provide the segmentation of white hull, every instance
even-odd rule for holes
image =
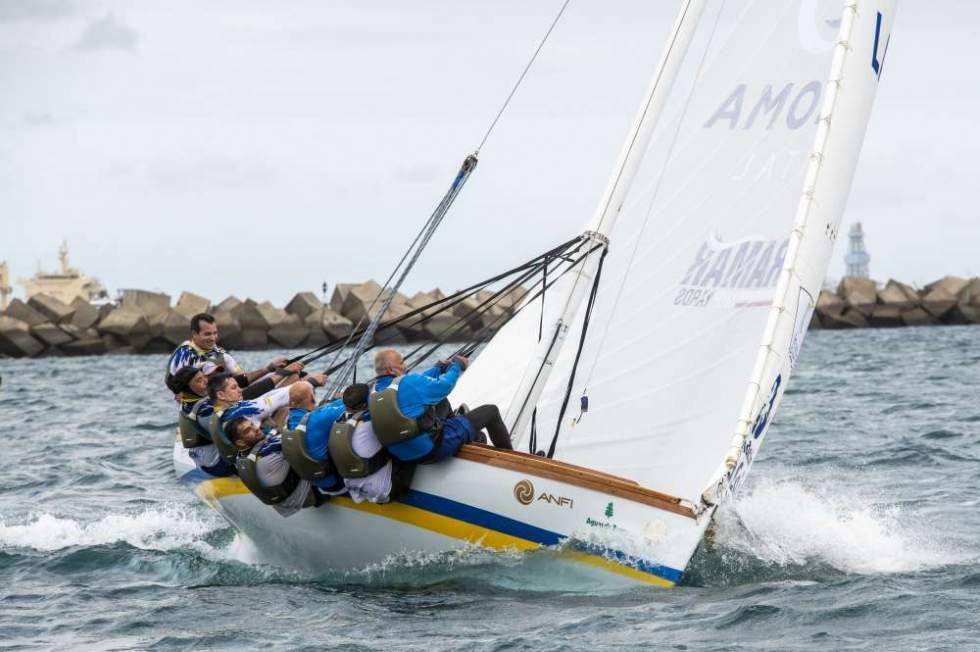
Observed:
[[[668,587],[678,583],[710,520],[710,510],[693,517],[688,505],[679,502],[673,510],[650,505],[644,490],[635,485],[638,498],[630,496],[629,482],[614,479],[609,492],[598,490],[597,476],[584,470],[567,481],[542,476],[555,474],[540,466],[566,466],[470,445],[463,456],[434,466],[419,466],[410,491],[402,500],[388,505],[356,504],[347,497],[334,498],[318,508],[307,508],[286,519],[251,495],[237,478],[214,478],[196,469],[178,441],[173,452],[178,478],[194,487],[195,493],[222,514],[261,555],[262,560],[311,573],[362,571],[399,555],[438,554],[478,545],[491,549],[526,551],[544,548],[554,551],[555,573],[607,587],[628,584],[651,584]]]

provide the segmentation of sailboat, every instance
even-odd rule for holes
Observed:
[[[541,292],[528,294],[521,309],[486,344],[449,397],[454,404],[497,403],[512,429],[515,452],[471,443],[445,464],[419,467],[410,491],[396,502],[380,506],[339,497],[285,519],[253,497],[237,478],[213,478],[195,469],[179,444],[173,453],[176,473],[270,560],[313,572],[356,570],[404,553],[442,553],[473,545],[500,550],[552,550],[557,569],[609,584],[677,585],[719,506],[737,493],[761,447],[796,363],[835,241],[889,45],[896,8],[895,0],[684,0],[663,55],[595,215],[578,238],[589,254]]]

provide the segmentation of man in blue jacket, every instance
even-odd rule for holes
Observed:
[[[418,420],[420,432],[412,438],[387,446],[390,453],[401,461],[437,462],[453,455],[466,443],[485,440],[480,431],[486,428],[496,448],[511,449],[509,434],[496,405],[481,406],[463,415],[440,416],[434,408],[445,401],[468,364],[467,358],[458,355],[450,361],[444,361],[422,373],[406,373],[403,357],[394,348],[378,351],[375,357],[376,382],[373,389],[376,393],[385,390],[398,378],[397,393],[398,408],[404,416]]]

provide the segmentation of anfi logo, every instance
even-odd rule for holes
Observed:
[[[614,511],[613,504],[611,501],[606,507],[605,512],[605,516],[608,518],[612,518],[614,515]]]
[[[534,499],[534,488],[532,483],[525,479],[516,483],[513,490],[514,497],[521,505],[529,505]]]

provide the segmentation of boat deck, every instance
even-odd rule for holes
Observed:
[[[457,452],[457,457],[469,461],[512,470],[614,495],[621,498],[648,505],[694,519],[698,516],[689,501],[644,487],[632,480],[591,469],[523,452],[503,450],[482,444],[466,444]]]

